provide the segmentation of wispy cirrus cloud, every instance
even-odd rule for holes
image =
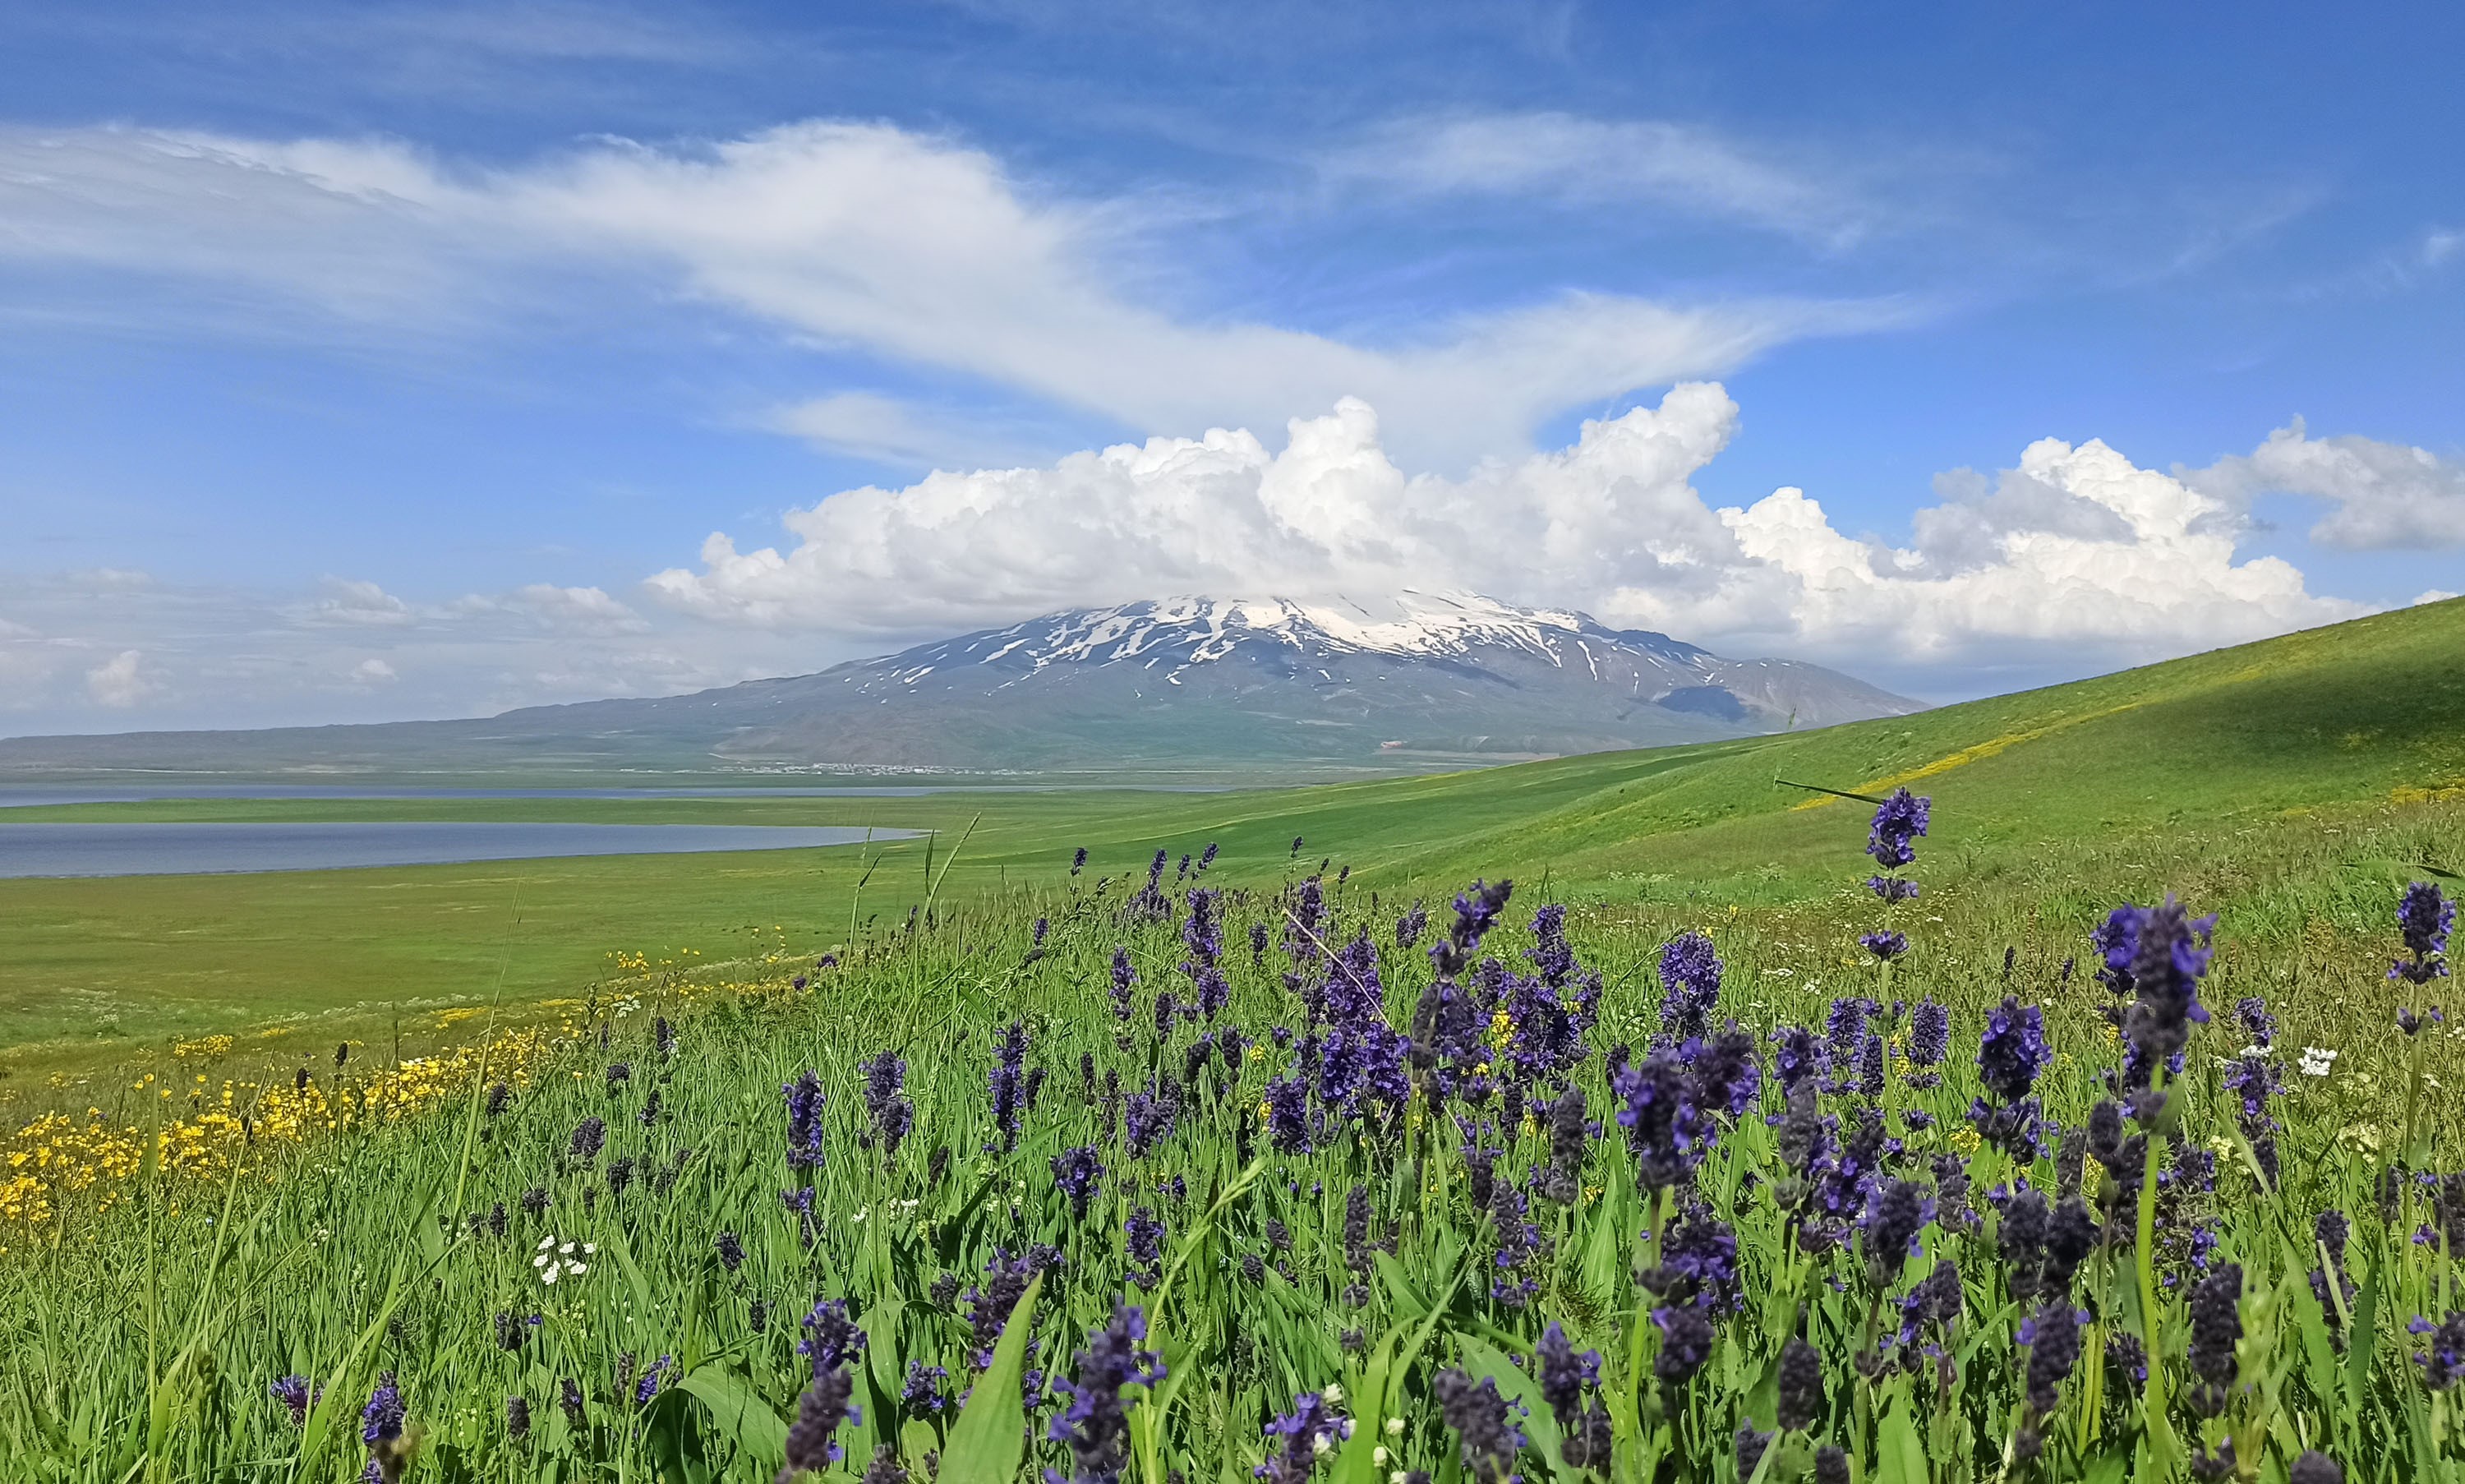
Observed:
[[[1511,195],[1552,198],[1577,206],[1651,206],[1675,214],[1742,224],[1832,247],[1851,246],[1877,227],[1883,210],[1837,166],[1823,170],[1788,161],[1704,125],[1662,120],[1599,118],[1544,111],[1396,119],[1358,144],[1326,155],[1321,166],[1334,178],[1416,195]]]
[[[1144,431],[1278,422],[1295,409],[1359,395],[1381,406],[1392,440],[1415,458],[1455,466],[1524,448],[1537,423],[1566,408],[1690,376],[1721,373],[1786,341],[1899,324],[1921,311],[1907,301],[1761,298],[1666,302],[1627,294],[1561,292],[1500,307],[1463,310],[1409,337],[1371,343],[1292,324],[1210,318],[1122,288],[1162,272],[1121,203],[1072,199],[1017,180],[992,155],[951,140],[877,123],[812,121],[711,144],[664,147],[604,140],[507,168],[457,165],[392,141],[273,140],[111,128],[0,131],[0,257],[49,269],[224,284],[298,312],[426,335],[459,324],[474,333],[586,287],[652,303],[692,302],[789,336],[991,385]],[[808,418],[829,438],[836,410],[827,403]]]

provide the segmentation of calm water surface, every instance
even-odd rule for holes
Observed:
[[[845,827],[594,824],[581,823],[386,821],[272,823],[0,823],[0,877],[74,877],[298,871],[581,856],[808,849],[909,836],[913,831]]]

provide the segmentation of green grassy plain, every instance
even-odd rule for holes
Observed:
[[[897,928],[930,882],[922,842],[861,852],[588,860],[249,876],[0,883],[7,1024],[52,1037],[18,1048],[15,1096],[54,1096],[33,1072],[150,1052],[148,1075],[69,1083],[76,1110],[22,1130],[0,1180],[0,1460],[47,1480],[423,1478],[429,1480],[775,1479],[816,1366],[794,1343],[855,1322],[844,1461],[810,1476],[1006,1481],[1069,1461],[1046,1428],[1065,1403],[1022,1374],[1089,1374],[1081,1350],[1124,1302],[1142,1305],[1166,1377],[1123,1392],[1138,1484],[1257,1477],[1278,1415],[1321,1402],[1362,1424],[1283,1475],[1339,1484],[1470,1481],[1448,1392],[1479,1377],[1524,1405],[1510,1462],[1526,1479],[1803,1484],[1831,1448],[1857,1480],[2174,1480],[2231,1440],[2244,1478],[2281,1483],[2316,1449],[2356,1484],[2465,1478],[2465,1432],[2408,1323],[2455,1310],[2465,1242],[2415,1238],[2451,1188],[2382,1176],[2454,1169],[2464,1047],[2453,1024],[2398,1033],[2395,901],[2406,880],[2454,877],[2465,834],[2465,605],[2450,604],[2049,691],[1816,734],[1312,790],[832,799],[188,803],[46,811],[53,818],[530,818],[869,823],[936,830],[937,913],[913,935]],[[2043,1114],[2089,1129],[2118,1053],[2082,954],[2106,909],[2171,892],[2221,917],[2218,941],[2155,1181],[2129,1149],[1995,1148],[1968,1128],[1981,1035],[2008,993],[2044,1006]],[[1534,909],[1566,900],[1566,947],[1603,982],[1588,1045],[1547,1051],[1580,976],[1475,1008],[1473,1041],[1431,1057],[1379,1111],[1326,1092],[1329,1052],[1293,985],[1332,986],[1321,941],[1374,953],[1388,1028],[1438,1004],[1428,955],[1395,941],[1400,907],[1503,873],[1521,884],[1483,948],[1507,975],[1541,966]],[[1677,1077],[1655,968],[1664,941],[1704,930],[1724,964],[1717,1004],[1764,1048],[1781,1024],[1824,1027],[1834,996],[1875,996],[1878,1030],[1842,1050],[1817,1104],[1833,1121],[1794,1154],[1777,1130],[1779,1061],[1685,1174],[1647,1176],[1615,1116],[1643,1106],[1607,1066],[1619,1043]],[[1228,1004],[1205,1028],[1153,1008],[1193,983],[1180,913],[1121,910],[1148,855],[1217,840],[1223,911]],[[1889,910],[1911,951],[1885,969],[1854,944],[1886,912],[1861,886],[1869,810],[1777,782],[1931,794],[1917,901]],[[493,1041],[490,1062],[327,1055],[335,1034],[381,1035],[487,1002],[500,979],[518,1007],[605,989],[548,1034]],[[1551,1324],[1591,1352],[1613,1472],[1568,1463],[1533,1359]],[[1988,1190],[2023,1178],[2095,1223],[2094,1242],[2053,1290]],[[1951,1267],[1941,1356],[1889,1338],[1938,1261]],[[1877,1168],[1925,1209],[1907,1240],[1856,1232]],[[286,1034],[168,1069],[171,1035],[273,1024]],[[1009,1026],[1043,1093],[993,1113],[995,1044]],[[1701,1222],[1734,1238],[1723,1279],[1661,1271]],[[1783,1347],[1803,1340],[1820,1378],[1799,1421],[1774,1410]],[[1332,855],[1355,869],[1328,881],[1317,935],[1290,933],[1305,896],[1275,890]],[[1923,1066],[1892,1001],[1943,1006],[1949,1051]],[[1119,1095],[1146,1089],[1175,1108],[1173,1127],[1137,1143]],[[910,1126],[891,1141],[873,1052],[899,1055]],[[1017,1308],[997,1278],[1045,1244],[1057,1261]],[[212,1086],[309,1040],[308,1075]],[[2040,1389],[2045,1325],[2080,1326],[2078,1352]],[[1690,1362],[1654,1306],[1690,1306],[1711,1328]],[[398,1385],[409,1430],[363,1433],[363,1405]],[[2244,1052],[2243,995],[2279,1018],[2273,1050]],[[852,935],[856,940],[808,992],[782,992],[788,974]],[[1841,1136],[1906,1141],[1860,1177]],[[61,995],[121,1015],[117,1039],[78,1027]],[[781,1091],[808,1078],[822,1099],[800,1136]],[[1740,1465],[1739,1428],[1776,1432],[1765,1470]],[[1117,948],[1138,967],[1124,1016],[1106,994]],[[1574,1138],[1528,1099],[1577,1096]],[[2274,1076],[2253,1114],[2225,1067]],[[298,1421],[270,1388],[288,1376],[304,1387]],[[2333,1254],[2315,1217],[2349,1214]],[[2213,1311],[2234,1320],[2219,1372]],[[1840,1185],[1837,1218],[1805,1192]]]
[[[179,1037],[284,1024],[378,1040],[438,1008],[573,998],[614,973],[614,954],[703,964],[813,953],[899,919],[938,877],[944,903],[986,903],[1057,887],[1075,847],[1092,851],[1091,875],[1134,875],[1152,852],[1223,847],[1216,880],[1270,884],[1325,853],[1352,866],[1358,885],[1391,896],[1440,896],[1477,875],[1509,872],[1591,913],[1649,917],[1707,904],[1809,923],[1851,909],[1838,864],[1861,840],[1865,809],[1776,781],[1873,792],[1901,783],[1935,796],[1938,875],[1930,904],[1950,924],[2072,935],[2101,903],[2171,887],[2227,913],[2226,934],[2276,938],[2374,930],[2390,882],[2465,872],[2465,599],[2056,687],[1818,732],[1370,783],[1211,793],[1115,790],[948,792],[907,797],[628,799],[199,800],[11,809],[20,820],[520,819],[643,823],[839,824],[937,831],[935,839],[825,851],[574,859],[352,871],[0,883],[0,1066],[18,1072],[143,1056]]]

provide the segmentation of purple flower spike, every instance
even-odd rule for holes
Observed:
[[[1147,1333],[1144,1314],[1137,1306],[1120,1306],[1106,1326],[1089,1336],[1086,1346],[1077,1354],[1077,1379],[1057,1383],[1058,1388],[1072,1398],[1069,1406],[1049,1424],[1047,1437],[1068,1447],[1073,1459],[1072,1484],[1113,1484],[1127,1466],[1127,1410],[1121,1394],[1125,1385],[1154,1386],[1165,1378],[1166,1368],[1158,1354],[1137,1348]]]
[[[816,1074],[809,1070],[782,1088],[788,1115],[788,1156],[790,1168],[811,1169],[822,1164],[824,1158],[821,1110],[827,1099]]]
[[[1904,935],[1893,930],[1878,930],[1861,935],[1859,941],[1870,953],[1879,960],[1889,962],[1906,954],[1909,944]]]
[[[363,1441],[371,1448],[398,1439],[402,1432],[406,1415],[406,1405],[392,1370],[382,1373],[377,1386],[364,1408]]]
[[[1711,938],[1691,930],[1665,944],[1659,956],[1658,972],[1664,990],[1662,1016],[1663,1034],[1676,1044],[1706,1035],[1721,984],[1723,967]]]
[[[1931,798],[1914,796],[1904,787],[1896,790],[1877,809],[1872,823],[1867,853],[1887,870],[1897,870],[1914,862],[1913,839],[1927,834]]]
[[[1277,1416],[1264,1429],[1268,1444],[1268,1461],[1255,1468],[1253,1476],[1269,1484],[1307,1484],[1322,1453],[1351,1434],[1352,1422],[1334,1414],[1321,1392],[1302,1392],[1296,1396],[1293,1412]]]
[[[2394,963],[2387,978],[2421,985],[2450,973],[2444,955],[2455,919],[2455,902],[2445,898],[2437,884],[2413,881],[2402,896],[2397,915],[2401,938],[2411,959]]]

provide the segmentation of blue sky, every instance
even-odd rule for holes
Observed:
[[[1068,604],[1202,589],[1347,594],[1402,585],[1472,587],[1744,652],[1812,656],[1937,699],[2129,663],[2465,588],[2465,192],[2460,11],[2420,5],[2152,19],[2146,9],[1830,6],[361,6],[23,5],[0,19],[0,732],[446,715],[776,674]],[[1081,453],[1158,437],[1145,461]]]

